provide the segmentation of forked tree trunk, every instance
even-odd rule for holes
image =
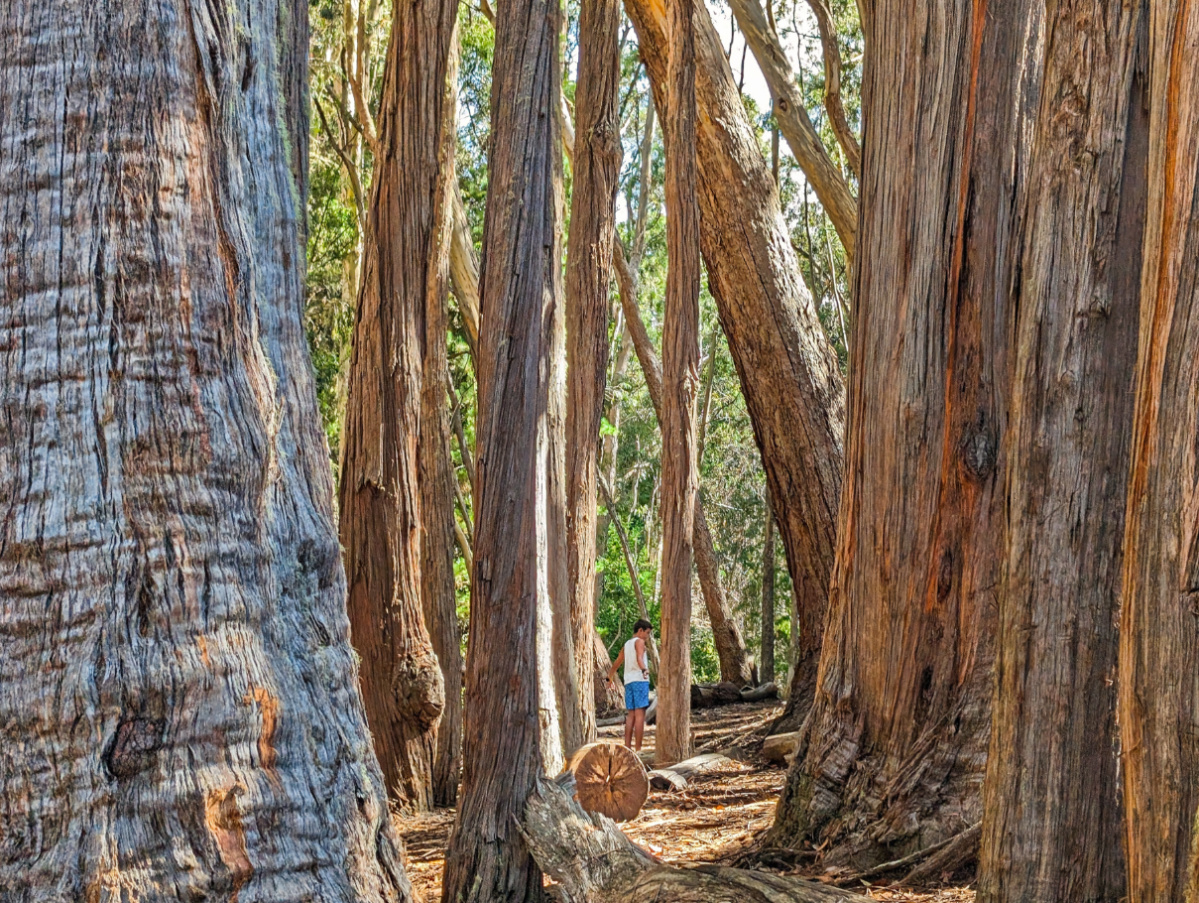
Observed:
[[[820,324],[812,298],[803,284],[788,227],[780,211],[777,192],[705,6],[695,7],[698,192],[701,213],[700,236],[708,277],[744,394],[771,491],[781,514],[778,526],[799,600],[801,656],[788,705],[798,718],[806,711],[815,677],[834,558],[835,523],[843,471],[844,389],[834,353]],[[668,45],[664,8],[653,0],[626,0],[625,8],[634,25],[659,112],[670,109],[665,92]]]
[[[693,550],[695,563],[721,669],[721,679],[742,686],[752,682],[752,669],[743,637],[735,621],[721,581],[719,567],[709,526],[707,522],[701,493],[696,493]],[[637,354],[651,401],[660,426],[663,419],[663,401],[662,371],[638,308],[635,281],[618,248],[615,257],[620,283],[620,298],[632,344]],[[635,579],[631,568],[630,577]]]
[[[418,453],[418,481],[420,493],[422,558],[421,593],[425,623],[442,672],[445,700],[436,735],[436,756],[433,769],[433,803],[442,808],[455,806],[461,769],[462,716],[462,657],[454,569],[455,547],[455,476],[450,447],[449,372],[447,358],[448,308],[443,275],[442,292],[427,294],[422,354],[421,420]],[[458,49],[454,38],[447,66],[439,174],[439,208],[436,223],[439,265],[444,266],[449,255],[453,224],[453,193],[456,187],[455,165]]]
[[[559,5],[549,0],[509,0],[498,23],[493,74],[490,177],[484,235],[477,433],[478,461],[470,642],[466,683],[463,782],[457,822],[447,852],[442,898],[449,903],[540,901],[542,878],[515,827],[539,770],[553,771],[552,750],[560,750],[552,662],[553,613],[549,597],[550,577],[545,551],[550,540],[550,400],[555,319],[562,300],[555,163],[561,156],[557,111],[559,100]]]
[[[1199,501],[1199,467],[1195,447],[1199,416],[1195,401],[1199,386],[1199,163],[1199,109],[1193,101],[1199,88],[1199,17],[1193,3],[1154,2],[1149,17],[1149,193],[1141,284],[1140,341],[1125,545],[1118,685],[1130,903],[1199,899],[1199,748],[1194,727],[1199,716]]]
[[[1010,250],[1019,267],[1009,412],[1007,489],[1008,541],[1000,601],[992,734],[984,793],[979,900],[994,903],[1029,901],[1119,901],[1125,894],[1115,736],[1117,634],[1124,517],[1145,208],[1148,98],[1144,81],[1143,6],[1083,3],[1061,3],[1047,20],[1041,96],[1023,204],[1024,241]],[[1064,120],[1061,112],[1078,103],[1079,115]]]
[[[424,398],[424,371],[441,361],[436,345],[444,335],[443,303],[448,282],[449,182],[444,169],[448,61],[452,52],[457,0],[422,3],[406,0],[395,5],[380,105],[379,138],[371,195],[362,286],[354,329],[340,487],[341,540],[345,553],[352,637],[362,660],[361,679],[369,724],[388,786],[401,807],[419,811],[432,808],[436,729],[444,703],[444,680],[426,627],[422,602],[422,524],[418,467],[422,444],[427,457],[437,452],[445,434],[422,436],[422,408],[444,405],[444,383],[439,379]],[[436,503],[448,486],[442,473],[440,484],[427,487],[425,495]],[[444,512],[434,512],[435,541],[443,540]]]
[[[305,896],[343,903],[411,900],[361,705],[345,614],[345,585],[333,520],[332,483],[302,326],[304,196],[291,166],[306,157],[307,117],[280,88],[306,80],[306,2],[242,0],[199,8],[180,2],[95,4],[46,0],[0,6],[0,205],[6,212],[0,248],[0,485],[6,511],[0,525],[0,789],[4,802],[0,879],[6,900],[155,900],[237,898],[284,903]]]
[[[824,862],[865,867],[900,857],[960,833],[981,819],[981,785],[989,736],[996,599],[1004,541],[1004,453],[1011,248],[1018,231],[1019,180],[1025,172],[1024,124],[1035,111],[1041,23],[1034,4],[1024,1],[984,7],[957,0],[911,0],[879,9],[864,93],[866,133],[851,365],[849,449],[835,573],[816,698],[779,806],[770,842],[784,846],[808,838],[826,844]],[[897,92],[896,85],[918,85],[921,89]]]
[[[578,81],[575,95],[577,139],[573,153],[573,179],[566,288],[568,390],[566,424],[567,483],[567,561],[581,734],[578,738],[563,737],[568,747],[594,741],[596,735],[593,675],[597,505],[596,474],[609,347],[608,327],[612,248],[615,235],[615,203],[621,156],[618,98],[620,75],[620,0],[585,0],[580,11]]]

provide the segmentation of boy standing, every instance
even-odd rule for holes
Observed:
[[[623,663],[626,709],[624,740],[625,746],[639,751],[642,746],[646,712],[649,705],[649,677],[647,644],[653,633],[651,622],[640,618],[634,625],[634,635],[625,644],[607,673],[606,681],[611,687],[613,675]]]

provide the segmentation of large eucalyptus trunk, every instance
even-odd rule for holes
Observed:
[[[851,370],[847,468],[834,579],[816,698],[778,809],[772,839],[793,844],[807,838],[825,845],[825,862],[866,866],[905,855],[969,829],[982,818],[981,792],[990,726],[997,593],[1004,547],[1005,429],[1013,239],[1018,237],[1019,182],[1026,172],[1025,123],[1036,111],[1041,21],[1032,0],[985,6],[961,0],[909,0],[878,9],[863,97],[866,123]]]
[[[484,233],[477,431],[478,462],[470,640],[466,679],[463,782],[457,822],[447,852],[442,898],[448,903],[540,901],[542,878],[515,826],[540,769],[555,772],[562,764],[552,653],[554,620],[547,553],[554,516],[549,503],[552,469],[550,394],[554,377],[555,330],[562,298],[556,181],[561,155],[557,110],[560,96],[559,5],[551,0],[509,0],[498,23],[493,81],[489,188]]]
[[[1199,715],[1199,475],[1195,444],[1199,427],[1199,235],[1199,65],[1199,15],[1193,5],[1175,1],[1154,3],[1148,16],[1149,190],[1141,283],[1140,341],[1125,542],[1118,685],[1128,870],[1127,892],[1130,903],[1199,900],[1199,740],[1195,728]]]
[[[205,6],[176,2],[43,0],[0,7],[0,286],[0,497],[0,793],[4,801],[0,878],[6,900],[173,900],[239,897],[261,901],[400,901],[412,899],[363,713],[345,615],[345,583],[333,520],[332,483],[302,326],[304,107],[306,4],[297,0],[240,0]]]
[[[815,679],[834,557],[835,518],[841,491],[843,463],[844,389],[836,358],[819,322],[814,302],[804,286],[772,176],[751,127],[731,71],[703,3],[695,7],[698,193],[701,214],[700,241],[709,280],[744,394],[771,491],[780,512],[778,524],[792,578],[797,588],[801,653],[789,705],[797,718],[805,714]],[[668,44],[664,7],[649,0],[626,0],[625,8],[634,25],[659,112],[672,114],[666,92]]]
[[[1115,736],[1117,633],[1125,503],[1146,195],[1147,99],[1143,77],[1145,7],[1084,1],[1054,5],[1046,24],[1041,96],[1023,201],[1024,240],[1010,249],[1020,275],[1013,292],[1016,316],[1007,439],[1007,548],[1000,600],[992,735],[985,782],[979,901],[1119,901],[1125,894]],[[1063,119],[1062,111],[1073,107],[1080,113]]]
[[[596,479],[608,352],[609,287],[612,279],[612,250],[615,233],[615,203],[621,156],[618,96],[620,77],[620,0],[586,0],[581,6],[579,25],[579,58],[576,94],[576,132],[566,287],[568,393],[566,423],[567,485],[567,561],[581,737],[563,737],[567,747],[580,746],[596,738],[594,684],[594,632],[597,498]]]
[[[421,489],[418,479],[421,445],[427,459],[446,435],[422,435],[422,418],[435,430],[444,426],[427,407],[445,401],[441,379],[422,400],[426,362],[437,367],[437,343],[444,340],[444,299],[448,283],[449,181],[444,171],[447,90],[446,79],[457,9],[456,0],[421,3],[403,0],[394,5],[391,39],[384,71],[362,284],[354,330],[340,487],[340,533],[345,553],[352,637],[362,660],[362,689],[376,750],[390,790],[402,807],[418,811],[432,808],[436,729],[444,703],[444,679],[424,621],[423,596]],[[424,494],[434,503],[443,494],[431,485]]]

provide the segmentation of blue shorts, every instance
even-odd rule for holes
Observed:
[[[631,710],[648,708],[649,704],[649,681],[637,681],[625,684],[625,701],[626,709]]]

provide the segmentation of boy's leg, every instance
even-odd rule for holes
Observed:
[[[639,752],[642,748],[643,735],[645,725],[646,709],[640,708],[634,711],[635,718],[634,729],[634,749]]]
[[[631,709],[626,711],[626,717],[624,725],[624,745],[629,748],[633,748],[633,741],[634,727],[636,720],[637,710]]]

